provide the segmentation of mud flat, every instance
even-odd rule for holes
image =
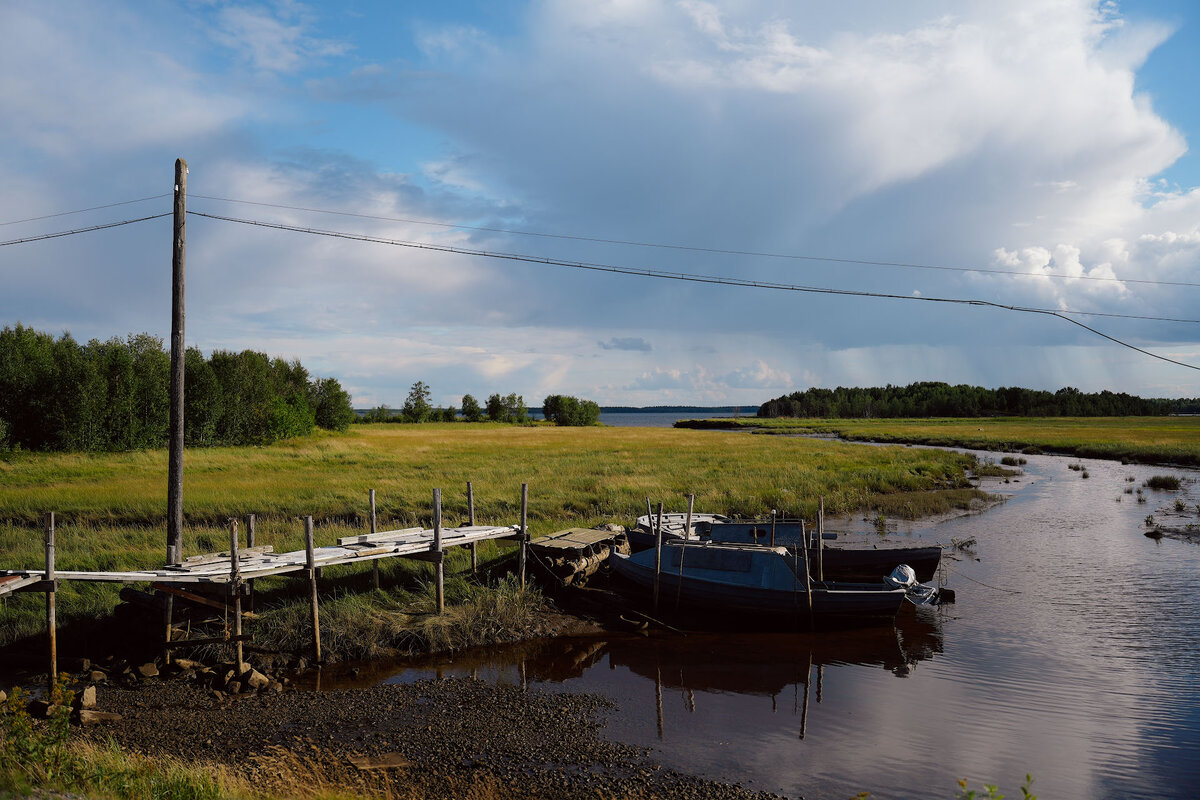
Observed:
[[[298,778],[377,788],[392,784],[396,796],[461,797],[468,793],[489,797],[578,798],[598,797],[733,798],[779,797],[664,769],[648,749],[610,741],[601,734],[607,717],[620,711],[613,702],[595,694],[570,694],[512,685],[491,685],[465,677],[442,680],[321,692],[285,691],[229,699],[192,685],[175,682],[149,682],[131,690],[108,685],[100,690],[100,708],[121,714],[121,720],[85,732],[100,742],[110,738],[124,748],[150,755],[174,755],[200,763],[219,763],[248,779],[254,786],[287,795]]]

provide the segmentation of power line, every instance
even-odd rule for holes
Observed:
[[[62,212],[0,223],[0,227],[5,226],[76,214],[97,210],[138,203],[170,196],[170,192],[131,200],[117,202],[71,211]]]
[[[195,194],[189,197],[224,202],[374,220],[423,225],[454,229],[533,237],[715,254],[804,261],[967,273],[991,274],[1031,278],[1045,277],[1060,280],[1081,280],[1167,286],[1200,287],[1200,282],[1164,281],[1103,276],[1046,274],[1042,275],[1017,271],[978,267],[965,267],[794,254],[736,249],[729,249],[624,240],[609,238],[527,231],[494,227],[476,226],[421,219],[386,216]]]
[[[171,216],[173,212],[166,212],[160,214],[122,221],[100,224],[88,227],[44,234],[12,240],[0,242],[0,246],[6,246],[40,241],[54,238],[58,238],[137,223],[164,217]]]
[[[993,308],[1017,312],[1040,314],[1060,318],[1119,345],[1159,360],[1200,371],[1200,367],[1159,355],[1113,337],[1071,318],[1067,314],[1154,319],[1161,321],[1200,322],[1200,320],[1184,320],[1049,309],[1008,305],[984,300],[917,296],[758,281],[745,279],[672,272],[566,260],[545,257],[390,239],[371,235],[307,228],[285,224],[243,219],[188,210],[190,215],[234,223],[313,235],[504,260],[559,266],[567,268],[702,283],[819,294],[930,302]]]

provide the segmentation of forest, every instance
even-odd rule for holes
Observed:
[[[0,449],[75,451],[125,451],[165,446],[168,441],[170,356],[161,339],[145,333],[80,344],[67,333],[56,337],[19,324],[0,330]],[[334,378],[313,378],[298,361],[289,362],[249,350],[236,353],[217,349],[207,359],[198,348],[185,350],[185,439],[187,446],[259,445],[312,432],[315,426],[343,431],[354,417],[349,395]]]
[[[907,385],[864,388],[811,389],[791,393],[762,403],[758,411],[758,417],[877,418],[972,417],[1007,416],[1039,417],[1073,416],[1153,416],[1184,413],[1200,413],[1200,399],[1147,399],[1127,394],[1107,391],[1087,394],[1069,386],[1053,392],[1014,387],[988,388],[963,384],[955,385],[939,382],[919,382]]]

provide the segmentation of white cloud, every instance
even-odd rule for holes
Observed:
[[[315,36],[310,33],[313,23],[310,12],[301,4],[286,0],[270,5],[252,5],[230,4],[219,8],[211,35],[215,41],[237,53],[242,60],[258,70],[275,73],[294,73],[312,59],[341,55],[350,49],[347,43]]]

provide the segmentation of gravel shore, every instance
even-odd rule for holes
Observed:
[[[166,754],[197,762],[223,764],[260,787],[278,788],[286,796],[286,781],[296,775],[278,769],[278,754],[287,752],[289,764],[297,757],[310,769],[331,775],[369,775],[374,785],[393,780],[399,796],[460,797],[466,787],[487,787],[480,796],[546,798],[759,798],[776,797],[662,768],[650,750],[607,740],[600,733],[609,715],[621,713],[611,701],[598,695],[570,694],[455,679],[318,692],[293,690],[228,698],[183,682],[149,681],[136,688],[102,687],[98,707],[123,715],[121,720],[86,730],[86,735],[101,740],[110,738],[126,749],[153,755]]]

